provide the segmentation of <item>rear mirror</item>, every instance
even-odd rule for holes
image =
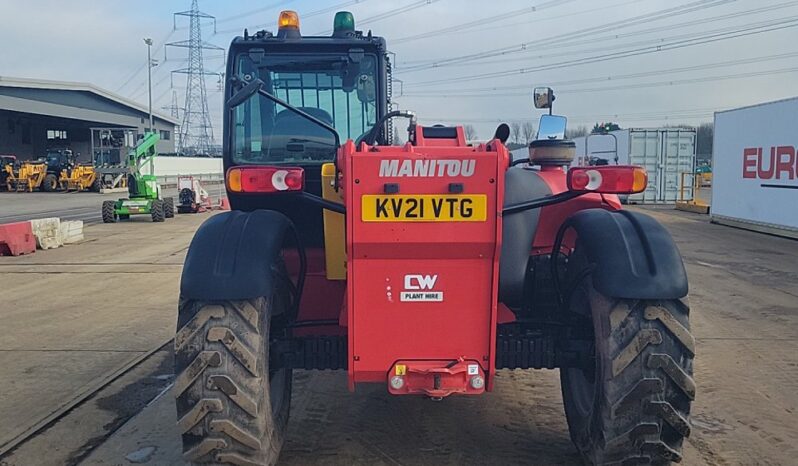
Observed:
[[[542,115],[539,122],[537,140],[556,140],[565,138],[565,132],[567,124],[567,118],[559,115]]]
[[[555,99],[554,93],[552,89],[548,87],[538,87],[534,89],[534,104],[536,108],[541,109],[547,109],[552,108],[552,104]]]
[[[258,92],[265,83],[261,80],[257,78],[242,87],[234,94],[230,98],[226,103],[229,108],[234,108],[240,105]]]

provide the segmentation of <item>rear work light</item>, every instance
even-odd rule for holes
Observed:
[[[275,167],[234,167],[227,170],[226,181],[227,189],[232,192],[241,193],[271,193],[291,191],[302,191],[304,183],[304,170],[301,168]]]
[[[612,194],[631,194],[643,192],[647,186],[647,173],[644,168],[636,166],[598,166],[594,167],[576,167],[569,170],[567,176],[567,184],[570,191],[593,192]]]

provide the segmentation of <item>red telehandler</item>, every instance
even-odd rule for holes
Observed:
[[[355,30],[351,13],[336,13],[332,37],[302,37],[295,12],[282,12],[276,34],[264,31],[233,39],[226,74],[223,145],[227,195],[233,210],[210,217],[196,232],[186,256],[181,282],[175,350],[177,414],[186,459],[192,463],[271,465],[277,462],[286,434],[293,370],[347,370],[350,391],[363,383],[384,383],[391,394],[431,397],[476,396],[493,389],[497,370],[559,368],[566,415],[572,440],[587,464],[666,464],[680,461],[683,439],[691,433],[688,417],[695,390],[692,371],[695,344],[689,329],[688,282],[680,254],[667,231],[648,215],[622,209],[617,195],[646,190],[647,174],[640,166],[566,167],[575,154],[574,143],[564,139],[566,118],[550,114],[554,95],[549,88],[535,89],[535,107],[548,109],[526,159],[512,162],[504,144],[510,131],[502,124],[488,143],[467,146],[462,127],[420,126],[411,112],[391,111],[390,68],[384,39]],[[408,143],[392,146],[393,121],[409,117]]]

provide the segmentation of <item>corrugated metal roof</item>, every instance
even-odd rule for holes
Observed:
[[[121,96],[88,83],[58,81],[10,77],[0,76],[0,87],[4,87],[37,90],[64,91],[65,93],[84,92],[88,92],[112,101],[118,104],[148,115],[148,108],[144,105]],[[178,125],[179,121],[171,117],[153,111],[153,117],[173,124]]]

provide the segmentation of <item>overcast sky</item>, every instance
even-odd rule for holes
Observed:
[[[281,8],[298,11],[304,35],[330,30],[335,10],[309,17],[303,15],[339,5],[355,14],[357,27],[385,37],[396,61],[395,99],[402,108],[416,110],[422,121],[473,124],[481,138],[489,137],[498,121],[536,120],[541,113],[532,107],[531,91],[534,86],[552,84],[558,96],[554,112],[569,116],[571,126],[611,120],[627,127],[711,121],[713,111],[797,96],[798,85],[798,1],[776,0],[514,0],[490,1],[468,0],[292,0],[200,0],[200,9],[218,18],[216,35],[211,24],[204,25],[202,38],[223,48],[245,28],[272,27]],[[174,74],[173,89],[169,71],[184,66],[185,50],[170,48],[165,62],[162,43],[187,39],[187,18],[179,18],[174,31],[172,12],[190,9],[190,0],[103,0],[0,0],[0,75],[5,76],[88,82],[146,104],[146,36],[155,40],[154,55],[160,62],[153,75],[155,107],[169,106],[175,89],[181,106],[186,76]],[[215,78],[209,76],[207,85],[217,140],[220,133],[221,98]],[[208,51],[206,70],[222,72],[221,52]]]

